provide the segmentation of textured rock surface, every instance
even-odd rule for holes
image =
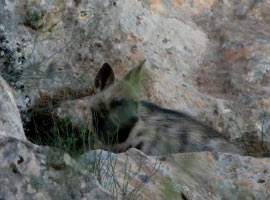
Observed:
[[[2,77],[0,75],[0,135],[2,135],[12,137],[23,140],[26,140],[19,111],[18,111],[13,93],[13,91],[8,85]]]
[[[58,106],[55,110],[52,111],[60,118],[63,119],[70,117],[71,121],[77,126],[82,126],[91,128],[92,126],[92,119],[91,106],[92,104],[91,97],[87,97],[76,100],[72,100],[66,101]]]
[[[243,138],[251,155],[269,155],[270,131],[270,97],[269,92],[270,54],[269,1],[247,0],[232,1],[222,0],[175,0],[171,1],[159,0],[60,0],[50,1],[22,0],[18,1],[2,0],[0,4],[0,74],[17,92],[17,103],[23,110],[36,104],[47,105],[51,100],[55,104],[65,100],[80,99],[65,102],[58,111],[60,116],[71,115],[74,123],[90,124],[91,120],[90,110],[91,98],[79,99],[93,93],[92,86],[94,76],[99,67],[105,62],[109,62],[119,77],[146,58],[146,67],[150,77],[145,98],[165,107],[182,110],[196,116],[222,132],[227,132],[233,138]],[[227,154],[214,155],[209,153],[177,154],[162,161],[163,169],[158,171],[152,181],[148,179],[155,164],[155,158],[148,157],[132,149],[128,154],[131,159],[134,176],[128,189],[132,189],[132,184],[145,182],[143,197],[153,196],[180,199],[181,194],[189,199],[269,199],[269,159],[258,159]],[[0,197],[11,199],[28,199],[83,198],[90,199],[99,194],[98,190],[88,189],[88,178],[77,170],[75,162],[63,168],[62,163],[46,165],[48,149],[1,136],[0,140],[1,152],[0,172],[1,176]],[[0,134],[25,139],[15,104],[5,83],[0,78]],[[121,165],[114,170],[119,170],[119,182],[123,181],[123,169],[127,154],[121,154],[119,158]],[[138,173],[140,157],[145,163],[142,173]],[[104,190],[101,194],[109,195]],[[83,184],[77,186],[77,181]],[[91,174],[89,179],[94,179]]]
[[[269,1],[251,1],[247,0],[233,1],[210,0],[206,1],[183,1],[143,0],[89,1],[57,0],[49,3],[23,0],[14,2],[7,0],[0,2],[0,36],[1,61],[4,65],[2,74],[18,92],[18,104],[25,109],[25,98],[29,96],[31,100],[30,105],[36,102],[47,102],[47,96],[54,96],[56,100],[78,98],[92,94],[92,86],[93,78],[98,68],[105,62],[111,63],[116,73],[121,76],[128,70],[136,65],[144,58],[148,59],[147,66],[150,76],[150,83],[147,87],[147,94],[144,98],[166,107],[182,110],[198,117],[223,132],[227,132],[233,138],[244,138],[252,155],[267,155],[270,138],[269,95],[270,48],[268,42],[270,37],[268,12],[270,8]]]
[[[0,199],[7,200],[21,200],[28,199],[53,200],[57,199],[62,200],[76,199],[77,200],[114,199],[109,193],[100,186],[96,178],[92,174],[81,168],[79,164],[75,161],[67,154],[62,153],[56,150],[52,150],[46,147],[39,147],[30,143],[21,141],[14,138],[0,136],[0,186]]]
[[[85,153],[76,161],[69,157],[69,155],[47,147],[39,147],[30,143],[21,141],[14,138],[0,136],[0,157],[1,161],[0,166],[0,198],[5,199],[100,199],[113,199],[112,194],[122,198],[123,196],[138,199],[192,199],[201,200],[208,199],[219,200],[223,199],[227,200],[236,199],[255,199],[264,200],[270,197],[269,189],[270,185],[269,158],[261,159],[230,154],[213,154],[208,152],[196,153],[186,153],[160,157],[149,157],[135,149],[130,149],[128,152],[116,155],[105,151],[93,151]],[[99,185],[97,180],[98,179],[104,187],[112,193],[110,194]],[[97,179],[89,172],[91,171],[95,173]]]
[[[158,157],[149,157],[135,149],[131,149],[127,152],[116,155],[105,151],[94,151],[83,154],[80,159],[90,167],[94,160],[95,155],[99,161],[99,166],[102,166],[100,174],[105,187],[120,193],[124,191],[126,195],[133,195],[140,199],[166,199],[219,200],[225,200],[242,199],[248,200],[255,199],[264,200],[270,198],[269,185],[270,187],[270,171],[269,173],[270,162],[269,158],[262,159],[222,153],[214,154],[208,152],[175,154],[168,156]]]
[[[258,199],[270,199],[269,186],[270,186],[269,171],[269,158],[261,159],[250,157],[244,157],[233,154],[221,154],[223,153],[215,154],[206,152],[204,153],[192,154],[190,153],[174,155],[164,162],[164,165],[168,166],[174,181],[181,184],[184,189],[186,195],[192,199],[214,199],[212,200],[221,199],[241,199],[245,200]]]

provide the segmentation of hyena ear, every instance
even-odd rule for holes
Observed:
[[[102,90],[112,84],[113,84],[115,78],[114,73],[112,68],[108,63],[104,63],[100,70],[98,72],[95,78],[94,83],[96,89]]]
[[[128,72],[129,73],[125,75],[124,80],[128,81],[132,83],[139,83],[142,77],[141,76],[141,72],[144,64],[146,60],[144,60],[139,64],[140,65],[136,67]]]

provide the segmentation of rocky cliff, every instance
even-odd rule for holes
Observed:
[[[171,0],[56,0],[52,1],[2,0],[0,6],[0,157],[0,199],[95,199],[127,198],[150,199],[150,194],[163,199],[268,199],[270,182],[269,177],[269,160],[270,150],[270,92],[269,88],[270,68],[270,19],[269,15],[270,5],[269,0]],[[100,154],[111,155],[105,159],[99,158],[102,164],[110,161],[108,166],[114,166],[111,159],[119,159],[121,164],[115,164],[113,183],[104,178],[106,171],[99,165],[100,170],[95,171],[96,162],[88,161],[84,156],[89,154],[93,157],[90,151],[72,158],[66,153],[66,149],[57,150],[39,145],[44,143],[40,140],[34,144],[33,132],[36,128],[35,123],[41,126],[48,132],[57,132],[54,126],[55,118],[69,119],[69,125],[76,126],[91,127],[91,96],[94,92],[93,87],[93,80],[97,71],[105,61],[112,65],[117,76],[121,77],[144,59],[148,60],[145,65],[149,79],[142,99],[148,100],[164,107],[183,111],[192,115],[226,135],[233,141],[244,145],[250,157],[220,153],[214,154],[206,152],[178,154],[162,158],[156,157],[149,157],[133,148],[127,153],[117,155],[106,152]],[[123,167],[130,156],[130,182],[123,177]],[[58,159],[58,165],[50,162],[55,155]],[[109,188],[110,184],[125,186]],[[60,132],[67,132],[63,127]],[[75,130],[76,135],[81,131]],[[101,147],[96,143],[95,148]]]

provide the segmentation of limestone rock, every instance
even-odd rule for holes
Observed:
[[[0,186],[0,199],[17,200],[31,199],[50,200],[61,199],[69,200],[73,199],[80,200],[87,199],[91,200],[104,199],[116,199],[100,186],[96,178],[90,173],[86,171],[75,161],[67,154],[54,149],[50,149],[47,147],[42,147],[13,138],[0,136]]]
[[[12,90],[1,76],[0,77],[0,135],[2,135],[12,137],[23,140],[27,140],[26,139],[23,128],[21,119],[20,114],[16,105],[16,102],[13,94],[13,90]]]
[[[244,157],[239,155],[222,153],[213,154],[208,152],[194,154],[190,153],[168,156],[168,160],[164,161],[164,165],[168,166],[169,170],[172,174],[173,180],[181,185],[188,199],[211,199],[215,200],[220,199],[227,199],[225,200],[238,199],[248,200],[255,199],[270,199],[269,186],[270,181],[269,176],[269,158],[262,158]]]
[[[200,153],[182,153],[159,157],[155,157],[147,156],[138,150],[131,149],[125,153],[115,154],[104,151],[94,151],[88,152],[81,156],[80,160],[90,168],[95,162],[94,157],[99,161],[97,166],[101,166],[99,173],[103,185],[110,191],[112,191],[120,197],[131,195],[138,199],[155,199],[159,200],[166,199],[186,199],[203,200],[207,199],[212,200],[226,200],[241,199],[246,200],[257,199],[264,200],[270,198],[269,186],[270,186],[269,166],[270,158],[259,158],[246,157],[234,154],[202,152]]]
[[[270,119],[269,115],[270,99],[269,87],[270,57],[269,2],[244,0],[235,1],[217,0],[176,0],[172,1],[158,0],[58,0],[50,1],[22,0],[18,1],[2,0],[0,4],[0,74],[16,91],[16,101],[22,110],[34,108],[38,105],[44,107],[50,105],[59,106],[55,111],[62,117],[71,116],[73,123],[91,126],[91,95],[93,95],[93,79],[100,66],[105,62],[111,63],[118,78],[122,77],[125,73],[146,58],[146,69],[149,74],[149,83],[146,87],[146,94],[143,98],[165,107],[184,111],[195,116],[220,131],[228,133],[231,138],[246,144],[250,155],[263,156],[270,156]],[[113,154],[113,159],[119,158],[120,165],[115,168],[118,182],[125,181],[123,172],[128,154],[132,163],[131,170],[133,178],[128,186],[117,191],[123,191],[126,196],[136,183],[144,183],[144,190],[139,196],[148,199],[153,199],[147,195],[155,195],[156,199],[164,197],[171,199],[269,199],[269,158],[259,159],[228,154],[194,153],[177,154],[157,159],[165,160],[152,178],[151,173],[158,162],[156,157],[148,157],[137,151],[131,150],[118,156]],[[49,148],[39,147],[32,144],[1,136],[0,191],[1,198],[16,199],[38,198],[36,199],[79,198],[94,199],[100,190],[91,190],[86,183],[89,179],[77,171],[77,162],[71,159],[73,164],[63,168],[63,163],[51,163],[46,166]],[[9,88],[0,77],[0,135],[15,137],[21,140],[25,140],[18,112]],[[101,189],[106,198],[112,198],[107,192]],[[140,159],[145,165],[141,173]],[[87,163],[87,158],[78,163]],[[93,182],[94,188],[101,188]],[[77,180],[83,184],[77,186]]]
[[[242,138],[248,144],[250,155],[268,155],[270,138],[268,130],[270,126],[269,119],[269,60],[270,54],[268,41],[270,37],[268,12],[270,3],[259,1],[221,1],[217,0],[199,1],[182,1],[118,0],[114,1],[86,0],[77,1],[69,0],[57,0],[49,3],[34,1],[30,2],[25,0],[13,2],[6,0],[0,2],[0,45],[2,62],[4,67],[1,73],[18,92],[17,96],[18,104],[24,109],[38,103],[48,104],[49,100],[56,102],[66,99],[70,100],[92,95],[93,78],[98,68],[105,62],[109,62],[119,77],[144,59],[148,61],[146,67],[150,75],[147,93],[143,98],[163,106],[184,111],[193,115],[212,125],[221,132],[227,132],[232,139]],[[26,96],[30,98],[30,104],[26,105],[25,100]]]
[[[79,126],[90,128],[92,127],[92,121],[91,104],[92,106],[91,98],[90,98],[87,97],[76,100],[72,100],[66,101],[61,104],[54,110],[53,111],[55,115],[61,119],[63,119],[70,118],[73,124],[76,126],[81,127]]]

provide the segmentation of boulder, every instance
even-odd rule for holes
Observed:
[[[262,159],[242,156],[234,154],[202,152],[198,153],[180,153],[160,157],[154,156],[148,156],[135,149],[129,149],[126,153],[116,154],[100,150],[87,152],[80,157],[79,161],[87,165],[89,169],[93,169],[93,165],[96,164],[96,170],[104,187],[115,194],[120,198],[126,198],[131,196],[137,199],[155,199],[159,200],[168,199],[175,199],[184,200],[188,199],[201,200],[224,200],[243,199],[247,200],[258,199],[262,200],[270,198],[269,188],[270,184],[269,172],[270,162],[269,158]]]
[[[125,198],[144,199],[177,199],[181,200],[192,199],[202,200],[207,199],[219,200],[224,199],[267,199],[270,197],[269,188],[270,184],[269,173],[269,158],[260,158],[246,157],[234,154],[202,152],[198,153],[182,153],[163,156],[148,156],[135,149],[131,149],[125,153],[115,154],[101,150],[91,151],[85,153],[76,159],[71,158],[68,154],[56,149],[37,145],[10,137],[0,136],[0,143],[1,147],[0,154],[1,161],[0,166],[0,198],[5,199],[101,199],[121,199]]]
[[[76,199],[113,198],[109,193],[100,187],[94,177],[86,172],[96,164],[92,152],[87,152],[77,161],[58,151],[26,142],[16,102],[22,111],[38,108],[46,108],[49,113],[57,113],[60,118],[69,117],[74,124],[82,124],[91,127],[91,97],[94,93],[93,80],[98,69],[106,62],[112,65],[117,78],[122,77],[126,72],[140,63],[143,59],[147,60],[145,68],[149,77],[142,99],[148,100],[165,107],[186,112],[230,136],[232,140],[238,140],[246,145],[249,155],[257,156],[270,156],[270,117],[269,113],[270,103],[269,87],[270,57],[269,2],[244,0],[235,1],[215,0],[174,1],[156,0],[60,0],[50,1],[22,0],[18,1],[2,0],[0,4],[0,74],[15,90],[16,103],[11,90],[0,76],[0,169],[0,197],[4,199],[58,199]],[[205,152],[176,154],[162,157],[149,157],[131,148],[129,152],[117,155],[102,151],[102,161],[113,163],[108,158],[119,161],[116,167],[112,165],[93,172],[111,172],[107,169],[115,168],[111,176],[115,183],[123,187],[115,187],[102,176],[96,175],[101,184],[112,193],[122,196],[132,195],[147,199],[221,199],[269,199],[269,159],[248,157],[230,154]],[[125,176],[127,169],[132,178],[127,180]],[[92,184],[94,189],[89,188]]]
[[[269,62],[270,54],[268,41],[270,36],[267,13],[269,6],[268,2],[243,0],[239,1],[221,1],[217,0],[201,1],[173,1],[167,2],[159,0],[137,0],[133,1],[123,0],[110,1],[90,0],[75,1],[71,0],[57,0],[49,3],[25,0],[13,2],[7,1],[0,1],[0,45],[3,68],[0,70],[2,75],[17,91],[17,103],[23,109],[33,108],[38,104],[47,105],[51,100],[55,104],[67,100],[79,99],[93,94],[93,79],[100,66],[105,62],[110,63],[119,78],[144,59],[148,61],[146,67],[149,73],[149,83],[146,87],[146,93],[142,98],[153,102],[165,107],[180,110],[188,113],[215,127],[219,131],[227,134],[234,140],[240,140],[248,146],[250,155],[261,156],[269,156],[269,147],[270,137],[268,133],[270,127],[269,118]]]
[[[0,186],[0,199],[7,200],[20,200],[29,199],[52,200],[59,199],[72,200],[84,200],[89,199],[93,200],[102,199],[110,200],[117,199],[100,186],[100,185],[94,175],[84,169],[74,160],[67,154],[56,149],[51,149],[47,147],[37,146],[31,143],[15,139],[15,138],[0,136]]]
[[[8,136],[9,137],[13,137],[22,140],[26,140],[19,111],[17,107],[13,92],[13,91],[2,77],[0,75],[0,135]]]

